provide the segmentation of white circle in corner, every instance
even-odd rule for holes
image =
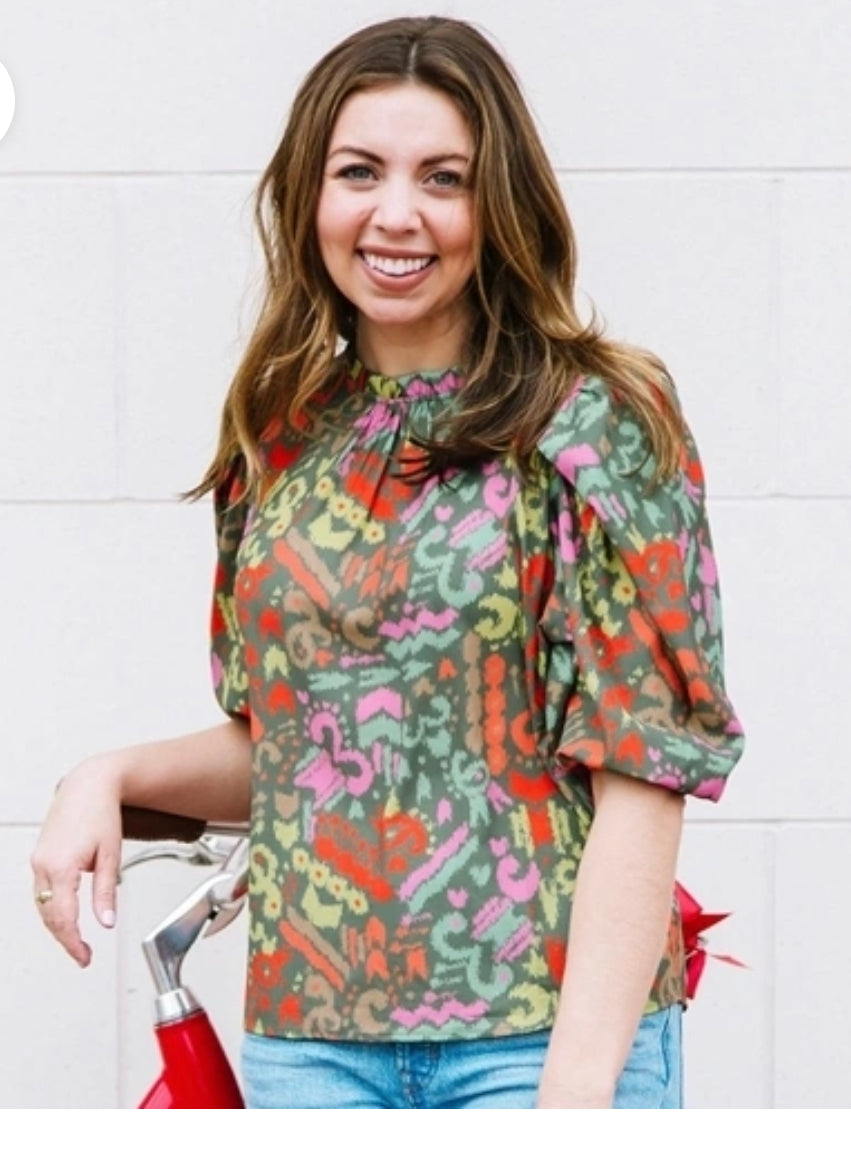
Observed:
[[[15,107],[15,93],[11,78],[5,67],[0,62],[0,141],[4,137],[10,126],[13,118]]]

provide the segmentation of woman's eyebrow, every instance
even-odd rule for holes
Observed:
[[[341,145],[328,154],[329,160],[341,153],[347,153],[357,155],[377,164],[383,163],[383,158],[365,149],[346,145]],[[469,157],[459,153],[447,153],[424,157],[420,163],[424,167],[453,161],[464,163],[469,163]]]

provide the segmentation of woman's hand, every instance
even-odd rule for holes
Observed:
[[[82,873],[93,872],[92,901],[95,916],[104,927],[114,926],[122,837],[121,804],[213,820],[243,822],[249,817],[252,749],[247,720],[233,719],[203,731],[126,748],[90,758],[69,773],[57,790],[31,860],[36,898],[46,927],[83,968],[91,961],[91,949],[80,937],[78,896]]]
[[[91,947],[81,938],[79,926],[79,891],[82,873],[92,872],[92,904],[95,915],[102,926],[111,928],[115,924],[116,895],[121,853],[120,779],[115,756],[105,755],[89,760],[75,768],[60,784],[53,799],[31,858],[37,907],[47,928],[82,968],[91,961]]]

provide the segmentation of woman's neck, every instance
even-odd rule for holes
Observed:
[[[464,364],[469,328],[467,324],[455,323],[445,331],[426,335],[413,333],[404,327],[385,327],[378,329],[360,320],[358,325],[355,348],[359,360],[369,369],[389,377],[397,377],[420,371],[443,369]]]

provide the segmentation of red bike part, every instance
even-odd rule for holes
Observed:
[[[155,1028],[164,1070],[138,1106],[142,1109],[244,1109],[244,1102],[232,1069],[219,1040],[205,1012],[198,1011],[181,1020]]]

